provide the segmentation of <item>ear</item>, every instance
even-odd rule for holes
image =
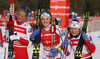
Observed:
[[[50,17],[50,25],[52,23],[52,19]]]
[[[26,19],[28,19],[30,17],[26,15]]]
[[[83,29],[79,29],[80,33],[82,30]]]

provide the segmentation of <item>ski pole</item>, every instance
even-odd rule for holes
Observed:
[[[40,0],[38,0],[38,11],[37,20],[36,29],[39,28],[40,28],[40,33],[37,35],[36,35],[34,43],[33,52],[32,59],[39,59],[40,47],[41,34],[41,31],[42,27],[41,29],[40,16],[41,9],[40,6]]]
[[[67,52],[66,47],[68,50],[68,45],[65,45],[65,49],[64,50],[65,56],[64,53],[62,58],[65,59],[66,59]],[[66,52],[66,53],[65,54],[65,52]]]
[[[52,16],[52,23],[51,21],[52,24],[50,28],[51,34],[51,49],[54,49],[55,47],[55,31],[56,33],[55,27],[56,29],[55,21],[55,17]],[[55,59],[55,58],[52,53],[51,58],[51,59]]]
[[[84,40],[83,38],[81,34],[78,45],[76,48],[75,58],[73,59],[81,59],[82,52],[84,41]],[[90,11],[90,5],[88,1],[86,0],[87,8],[86,10],[85,17],[82,29],[80,29],[86,33],[87,28],[89,19]]]
[[[63,46],[65,47],[64,52],[62,59],[66,59],[66,56],[67,56],[68,45]],[[68,38],[69,35],[69,30],[66,36],[66,39],[65,39],[66,40],[66,39],[71,39],[71,38]],[[66,52],[66,53],[65,53]],[[65,54],[65,55],[64,55]]]
[[[51,25],[51,49],[54,49],[55,47],[55,33],[53,32],[55,31],[54,27],[55,29],[54,25]],[[55,59],[52,53],[51,58],[51,59]]]
[[[14,0],[10,0],[10,13],[11,15],[9,20],[9,24],[7,25],[10,25],[6,27],[10,27],[9,32],[9,36],[14,34],[14,23],[13,25],[14,19]],[[8,59],[13,59],[13,40],[12,42],[10,38],[9,40],[8,53]],[[12,19],[13,19],[13,20],[12,21]],[[10,22],[11,22],[11,23],[10,24]]]

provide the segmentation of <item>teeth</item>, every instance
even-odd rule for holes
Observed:
[[[43,23],[46,24],[48,23]]]

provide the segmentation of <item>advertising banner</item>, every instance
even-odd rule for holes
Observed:
[[[67,28],[69,25],[69,19],[70,5],[70,0],[50,0],[50,10],[51,14],[57,18],[58,24],[59,25],[63,28]]]
[[[91,25],[92,27],[91,31],[92,29],[92,32],[99,31],[100,31],[100,20],[93,20]]]

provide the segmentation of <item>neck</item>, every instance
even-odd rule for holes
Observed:
[[[25,22],[20,22],[16,21],[18,25],[20,25],[24,23]]]
[[[49,27],[44,27],[44,29],[48,30],[48,28],[49,30],[51,25],[47,26]]]
[[[17,20],[18,23],[24,23],[24,21],[20,21],[20,22]]]

